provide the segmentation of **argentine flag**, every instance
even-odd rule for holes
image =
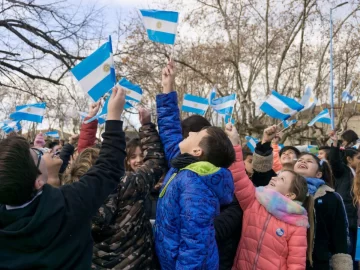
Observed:
[[[265,102],[263,102],[259,109],[263,111],[263,112],[273,118],[279,119],[282,120],[286,120],[292,116],[296,113],[304,108],[304,106],[293,99],[282,95],[277,92],[273,90],[272,93]]]
[[[211,91],[209,97],[209,104],[211,105],[213,100],[216,98],[216,88],[214,87]]]
[[[316,105],[318,101],[316,97],[311,88],[311,87],[307,86],[306,89],[302,98],[299,103],[305,107],[301,110],[304,111],[310,109]]]
[[[353,100],[353,96],[350,95],[350,92],[352,84],[352,80],[351,80],[342,94],[342,101],[346,103],[349,102],[351,102]]]
[[[46,136],[55,138],[59,139],[60,137],[59,133],[57,132],[59,131],[50,131],[45,133]]]
[[[2,127],[2,130],[7,134],[11,133],[12,132],[17,132],[21,130],[22,128],[19,121],[12,121],[10,122],[9,122]]]
[[[185,94],[182,106],[182,111],[187,112],[198,114],[204,116],[208,108],[208,99],[188,94]]]
[[[31,104],[16,106],[16,110],[14,113],[10,114],[10,118],[17,121],[23,120],[28,121],[40,123],[42,123],[44,112],[45,114],[46,103],[37,103],[35,104]]]
[[[218,98],[212,100],[210,105],[217,113],[225,116],[226,115],[232,115],[234,106],[236,101],[236,94],[232,94],[227,96]]]
[[[106,93],[110,91],[112,87],[116,84],[115,71],[113,63],[112,46],[110,36],[109,40],[93,53],[73,68],[71,71],[74,76],[78,81],[84,91],[91,97],[93,101],[97,101]]]
[[[167,44],[174,45],[177,31],[178,21],[178,17],[179,13],[171,11],[151,10],[144,10],[140,10],[143,19],[144,25],[147,31],[148,36],[151,41]]]
[[[246,136],[245,138],[247,142],[247,145],[253,154],[255,151],[256,145],[259,141],[260,140],[251,136]]]
[[[313,126],[316,122],[328,124],[331,124],[331,118],[328,109],[325,109],[317,115],[308,125],[309,126]]]
[[[137,103],[140,103],[142,96],[143,92],[140,86],[138,85],[132,84],[131,82],[124,78],[123,78],[117,83],[123,88],[124,88],[126,95],[125,100],[128,101],[133,101]],[[129,103],[127,103],[131,105],[133,104]]]
[[[297,120],[293,119],[295,120],[287,120],[283,121],[283,125],[285,129],[286,129],[291,126],[295,124],[296,122],[297,124]]]
[[[225,115],[224,121],[225,123],[226,124],[230,122],[232,125],[235,125],[235,121],[232,117],[232,115],[227,115],[229,114]]]

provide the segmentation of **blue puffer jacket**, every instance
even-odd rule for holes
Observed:
[[[205,269],[214,270],[219,268],[219,260],[213,221],[220,211],[220,205],[229,204],[232,200],[234,188],[231,172],[227,169],[217,167],[207,162],[196,162],[179,171],[172,167],[165,178],[158,203],[155,230],[155,243],[157,255],[163,270],[186,269]],[[157,96],[158,122],[160,137],[165,149],[166,158],[168,162],[180,153],[178,145],[182,140],[179,112],[176,92]]]

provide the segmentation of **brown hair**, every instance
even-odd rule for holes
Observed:
[[[296,196],[294,200],[301,202],[303,207],[307,210],[309,223],[310,227],[308,228],[307,235],[307,261],[309,259],[311,266],[313,262],[312,257],[314,241],[315,216],[314,213],[314,201],[313,196],[309,195],[307,182],[304,177],[291,170],[283,170],[293,174],[294,178],[291,184],[290,188],[290,192],[294,193]]]
[[[353,200],[354,206],[355,206],[360,203],[360,162],[357,166],[352,188],[353,196]]]
[[[96,162],[99,156],[100,150],[96,148],[86,148],[85,150],[81,152],[71,165],[70,170],[64,175],[63,180],[64,184],[70,184],[78,181],[80,177],[84,175]]]
[[[129,161],[131,157],[135,152],[137,147],[140,147],[141,150],[141,143],[140,139],[136,138],[135,138],[131,140],[126,144],[126,151],[127,155],[125,161],[125,167],[126,171],[133,171],[129,163]]]
[[[40,173],[30,152],[30,146],[24,137],[17,136],[12,136],[0,141],[0,204],[3,204],[15,206],[21,205],[31,200],[36,193],[34,185],[37,178]]]

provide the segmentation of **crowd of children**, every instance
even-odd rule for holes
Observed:
[[[347,270],[359,268],[355,260],[360,196],[360,157],[357,134],[349,129],[338,138],[337,132],[331,132],[329,146],[320,146],[318,155],[302,153],[294,146],[279,147],[280,134],[277,126],[271,126],[264,130],[262,139],[256,146],[254,153],[241,145],[239,133],[229,122],[224,129],[212,126],[203,116],[195,115],[181,121],[175,87],[175,66],[170,60],[162,73],[162,93],[157,96],[157,121],[152,121],[150,112],[143,108],[139,109],[140,130],[138,138],[127,141],[120,118],[125,102],[125,92],[120,86],[114,87],[108,105],[108,113],[102,143],[96,142],[97,120],[81,126],[80,135],[73,135],[67,144],[53,144],[46,149],[42,133],[37,136],[32,146],[21,136],[10,136],[0,142],[0,269],[99,269],[148,270],[203,269],[213,270],[284,269]],[[88,120],[98,113],[99,102],[90,107]]]

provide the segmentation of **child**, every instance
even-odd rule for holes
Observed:
[[[188,137],[183,140],[179,111],[177,107],[177,97],[176,92],[172,92],[174,80],[174,71],[173,64],[171,61],[163,71],[163,77],[162,81],[164,94],[157,97],[159,135],[164,146],[166,158],[171,168],[165,178],[158,202],[155,227],[155,248],[162,269],[166,270],[181,269],[219,269],[219,257],[215,238],[214,219],[219,213],[220,205],[232,203],[233,195],[233,183],[231,173],[227,168],[235,161],[235,155],[233,147],[223,130],[216,127],[209,127],[198,132],[190,132]],[[181,154],[177,155],[179,148]]]
[[[307,240],[307,230],[309,223],[307,212],[312,216],[313,210],[313,200],[311,196],[308,196],[308,189],[306,180],[302,177],[292,171],[286,170],[282,171],[278,176],[273,177],[267,186],[255,188],[246,174],[244,166],[242,164],[242,178],[235,182],[235,194],[244,212],[242,234],[233,268],[234,269],[305,269],[306,265],[306,261],[307,241],[309,246],[308,253],[311,258],[311,245],[314,226],[310,226],[310,232]],[[263,133],[274,134],[275,128],[271,127]]]

